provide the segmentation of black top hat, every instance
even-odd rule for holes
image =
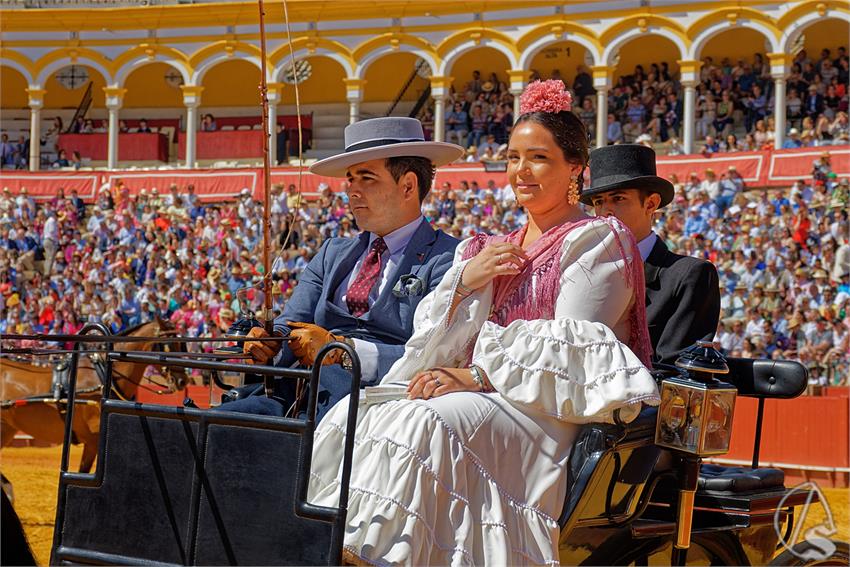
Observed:
[[[673,201],[674,189],[672,183],[656,175],[655,151],[645,146],[634,144],[620,144],[595,149],[590,154],[589,162],[591,186],[580,194],[583,204],[592,205],[592,196],[617,189],[639,189],[646,188],[661,195],[660,209]]]

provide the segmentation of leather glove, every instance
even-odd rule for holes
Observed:
[[[311,323],[287,322],[291,330],[289,335],[290,339],[289,344],[290,349],[303,366],[313,366],[318,353],[325,344],[335,341],[344,342],[344,337],[335,335],[320,326]],[[323,358],[323,365],[339,364],[342,358],[343,350],[335,349]]]
[[[252,362],[259,364],[265,364],[278,353],[281,347],[281,343],[268,341],[245,341],[243,344],[243,353],[248,354],[252,357]],[[253,327],[246,336],[250,338],[268,337],[268,334],[263,327]]]

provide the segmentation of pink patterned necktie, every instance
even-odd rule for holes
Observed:
[[[378,236],[372,244],[356,277],[349,287],[346,293],[346,303],[350,313],[356,317],[360,317],[369,310],[368,299],[370,292],[378,280],[381,270],[382,263],[381,254],[387,250],[386,242]]]

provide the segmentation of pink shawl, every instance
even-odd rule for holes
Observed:
[[[595,220],[601,220],[609,225],[614,233],[620,255],[625,261],[625,275],[629,285],[634,291],[634,300],[629,312],[630,334],[628,345],[646,367],[651,368],[652,351],[646,318],[644,270],[636,242],[632,234],[620,221],[613,217],[596,217],[559,225],[548,230],[526,250],[529,260],[522,272],[514,276],[499,276],[494,279],[493,306],[489,320],[503,327],[517,320],[553,319],[557,298],[561,288],[560,260],[564,239],[568,233]],[[489,235],[481,233],[474,236],[463,253],[464,260],[474,257],[489,244],[505,242],[521,245],[528,225],[507,235]],[[622,238],[623,234],[628,240],[624,243]]]

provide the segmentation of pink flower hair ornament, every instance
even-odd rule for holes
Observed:
[[[543,81],[537,80],[528,85],[520,97],[520,115],[532,112],[537,112],[556,113],[564,111],[570,111],[572,104],[572,96],[569,92],[565,90],[563,81],[557,80],[549,80]]]

